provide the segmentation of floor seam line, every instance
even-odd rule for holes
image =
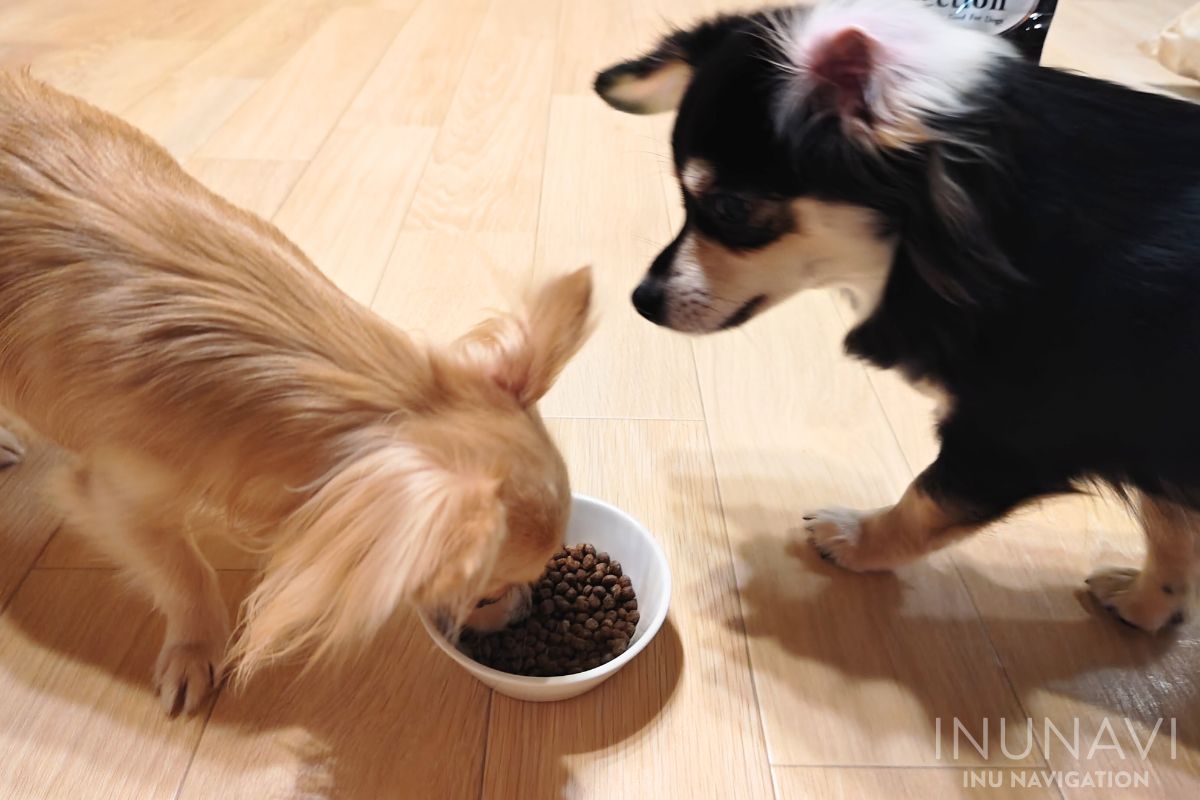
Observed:
[[[408,200],[383,263],[383,267],[367,300],[364,305],[373,311],[380,290],[383,285],[403,234],[409,231],[406,227],[411,210],[422,186],[436,150],[438,142],[445,128],[445,121],[461,91],[464,76],[477,51],[487,20],[495,4],[495,0],[491,0],[473,37],[470,51],[462,63],[454,89],[445,107],[445,112],[437,123],[435,135],[423,162],[412,193]],[[371,75],[378,68],[378,64],[372,70]],[[433,127],[428,124],[420,127]]]
[[[61,520],[39,549],[37,553],[11,591],[0,606],[0,614],[6,613],[20,590],[38,567],[38,562],[43,556],[51,543],[63,529],[65,523]]]

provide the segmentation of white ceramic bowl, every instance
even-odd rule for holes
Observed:
[[[666,558],[658,543],[641,524],[619,509],[599,500],[575,493],[565,537],[567,544],[589,543],[621,563],[624,574],[629,576],[637,595],[640,619],[628,648],[624,653],[605,664],[581,673],[558,677],[531,677],[515,675],[483,666],[458,650],[425,614],[420,615],[423,625],[438,647],[477,679],[506,696],[526,701],[555,701],[583,694],[606,680],[635,658],[658,632],[667,615],[671,586],[671,578]]]

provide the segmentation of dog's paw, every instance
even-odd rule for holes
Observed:
[[[491,633],[502,630],[512,624],[523,620],[530,615],[532,607],[532,590],[528,584],[515,584],[494,600],[481,602],[467,617],[464,623],[464,627],[478,633]]]
[[[863,557],[861,544],[863,531],[862,522],[865,512],[839,508],[828,508],[806,514],[804,518],[809,541],[823,559],[851,571],[870,571],[874,569]]]
[[[25,449],[18,437],[6,428],[0,426],[0,469],[19,463],[24,459]]]
[[[1096,570],[1085,581],[1091,594],[1102,607],[1120,621],[1130,626],[1152,633],[1170,625],[1175,625],[1184,622],[1184,606],[1187,601],[1186,587],[1155,586],[1139,580],[1140,571],[1133,568],[1106,567]]]
[[[196,711],[219,683],[218,667],[221,659],[219,649],[203,642],[167,643],[158,656],[154,676],[155,689],[164,710],[169,716],[174,717],[182,713],[190,715]]]

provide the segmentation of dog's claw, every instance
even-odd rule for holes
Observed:
[[[217,687],[217,676],[210,649],[201,643],[183,643],[164,647],[155,670],[155,685],[164,713],[173,718],[183,714],[189,715],[196,712]]]
[[[1177,611],[1169,620],[1167,625],[1175,626],[1183,624],[1185,620],[1185,614],[1181,611]]]
[[[173,718],[177,717],[182,712],[187,695],[188,684],[185,680],[177,689],[175,695],[171,708],[168,712],[168,717]]]

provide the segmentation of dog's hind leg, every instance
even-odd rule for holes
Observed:
[[[1142,494],[1140,500],[1140,516],[1147,543],[1147,549],[1142,569],[1107,567],[1096,570],[1086,581],[1092,594],[1103,607],[1123,622],[1150,632],[1155,632],[1166,626],[1182,622],[1188,605],[1198,562],[1197,549],[1200,545],[1200,513],[1164,498]]]
[[[219,592],[215,574],[185,530],[186,506],[181,503],[179,489],[157,466],[123,454],[109,453],[94,455],[66,470],[55,488],[73,526],[127,573],[137,587],[145,591],[166,617],[166,637],[155,668],[155,687],[165,711],[171,715],[194,712],[219,681],[216,671],[222,661],[229,634],[228,614]]]

